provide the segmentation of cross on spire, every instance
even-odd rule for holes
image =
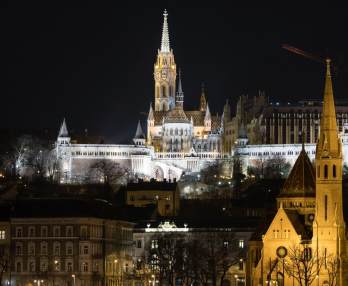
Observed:
[[[162,33],[161,48],[161,52],[170,52],[170,47],[169,34],[167,18],[168,15],[167,10],[164,10],[163,17],[164,15],[164,19]]]

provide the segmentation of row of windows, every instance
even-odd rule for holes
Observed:
[[[265,156],[274,155],[285,156],[286,154],[289,155],[299,155],[300,152],[298,151],[293,151],[283,152],[285,151],[279,152],[273,152],[265,151],[263,152],[249,152],[248,155],[251,156]],[[308,151],[305,152],[309,155],[310,154],[311,154],[315,155],[315,150],[310,151],[312,152]]]
[[[61,235],[61,227],[59,226],[54,226],[52,229],[52,236],[55,237],[60,237]],[[27,236],[30,237],[35,237],[37,228],[34,226],[29,226],[27,232]],[[17,238],[24,237],[25,235],[23,229],[23,227],[16,227],[15,229],[15,233]],[[41,226],[40,229],[40,236],[43,237],[47,237],[49,233],[48,230],[48,226]],[[65,236],[68,237],[72,237],[73,235],[73,227],[71,226],[67,226],[65,229]]]
[[[61,243],[57,242],[54,242],[52,248],[52,253],[57,256],[61,255]],[[24,250],[23,243],[19,242],[16,243],[15,251],[17,256],[22,256],[24,252],[23,248]],[[73,243],[68,241],[65,245],[65,254],[69,256],[73,255]],[[41,242],[40,245],[40,255],[48,255],[48,243],[46,242]],[[35,255],[36,251],[36,246],[34,242],[29,242],[27,252],[28,250],[28,255],[31,256]],[[88,254],[88,245],[87,248],[82,250],[83,254]]]
[[[283,230],[275,229],[273,231],[273,238],[277,239],[280,238],[284,238],[288,239],[290,235],[290,230],[288,229]]]
[[[129,156],[129,152],[106,152],[102,151],[96,152],[90,152],[82,151],[84,152],[78,151],[74,152],[72,152],[71,155],[73,156],[77,155],[75,156]]]
[[[48,261],[45,259],[40,261],[39,268],[37,269],[36,261],[34,260],[29,260],[27,266],[27,272],[35,272],[39,270],[40,272],[44,272],[48,271]],[[65,264],[65,269],[68,273],[73,271],[73,262],[71,261],[66,261]],[[63,270],[59,261],[55,259],[53,267],[53,270],[58,272]],[[16,272],[21,272],[25,271],[23,265],[22,261],[17,261],[16,264]],[[83,263],[81,263],[81,271],[86,272],[89,270],[87,261]]]
[[[324,165],[323,178],[326,179],[329,177],[329,169],[328,165]],[[332,177],[335,178],[337,177],[337,170],[336,165],[333,165],[332,168]],[[321,173],[320,166],[318,166],[317,169],[317,175],[319,179],[321,175]]]

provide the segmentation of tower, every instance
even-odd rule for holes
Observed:
[[[182,88],[181,77],[181,71],[179,70],[178,87],[176,94],[176,105],[181,108],[183,108],[184,98],[184,93]]]
[[[58,145],[66,145],[70,143],[70,138],[66,124],[65,118],[64,118],[59,131],[57,141]]]
[[[173,109],[175,105],[175,99],[176,67],[173,51],[170,48],[168,25],[167,19],[168,15],[166,9],[163,14],[164,18],[162,34],[161,47],[158,51],[157,59],[154,65],[155,94],[155,111],[167,111]]]
[[[210,111],[208,103],[207,103],[205,112],[204,123],[204,129],[206,132],[210,132],[212,127],[212,123]]]
[[[202,82],[201,90],[200,105],[200,111],[206,111],[207,105],[205,94],[204,82],[203,84]]]
[[[144,146],[145,144],[145,135],[142,129],[140,122],[140,120],[139,119],[135,135],[133,139],[134,144],[140,146]]]
[[[320,133],[316,148],[316,204],[315,221],[313,225],[313,244],[316,248],[318,255],[324,255],[326,260],[329,257],[334,257],[341,260],[344,255],[345,241],[345,224],[343,216],[342,199],[342,148],[337,129],[336,116],[330,68],[330,60],[326,59],[326,73],[324,93],[324,99],[320,124]],[[343,285],[342,276],[342,268],[341,273],[338,285]]]

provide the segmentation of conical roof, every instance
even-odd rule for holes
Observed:
[[[247,136],[247,132],[245,128],[244,122],[242,120],[240,127],[238,131],[238,138],[240,139],[244,139],[248,138]]]
[[[314,169],[310,160],[303,146],[302,149],[288,177],[284,184],[283,188],[281,189],[279,197],[315,197],[315,174]]]
[[[336,157],[340,156],[341,150],[340,141],[338,135],[336,117],[334,98],[333,91],[331,74],[330,69],[330,59],[327,59],[326,64],[326,73],[324,93],[324,99],[321,117],[320,122],[320,130],[319,139],[317,145],[316,158],[327,157]]]
[[[69,137],[69,135],[66,124],[65,118],[64,118],[62,123],[60,129],[58,136],[59,137]]]
[[[140,121],[139,119],[136,131],[134,138],[135,139],[145,139],[145,136],[142,129],[140,122]]]

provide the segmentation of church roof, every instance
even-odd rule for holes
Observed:
[[[58,136],[59,137],[69,137],[69,135],[66,124],[65,118],[64,118],[61,126],[60,129]]]
[[[284,184],[283,188],[281,189],[279,197],[315,197],[315,176],[314,169],[310,160],[304,148],[303,147],[287,179]]]
[[[192,116],[194,126],[204,126],[204,123],[205,111],[196,110],[192,110],[190,111],[184,111],[184,115],[185,114],[187,119],[190,120]],[[162,125],[163,119],[167,117],[173,110],[171,111],[153,111],[154,120],[155,125]],[[212,130],[214,130],[220,128],[221,124],[221,118],[217,116],[213,115],[215,116],[211,116],[212,124]]]
[[[134,138],[135,139],[145,139],[145,136],[140,123],[140,121],[139,119],[136,131]]]
[[[184,111],[181,107],[177,106],[176,107],[168,112],[164,119],[166,121],[164,122],[182,123],[189,123],[190,121],[187,117]]]

